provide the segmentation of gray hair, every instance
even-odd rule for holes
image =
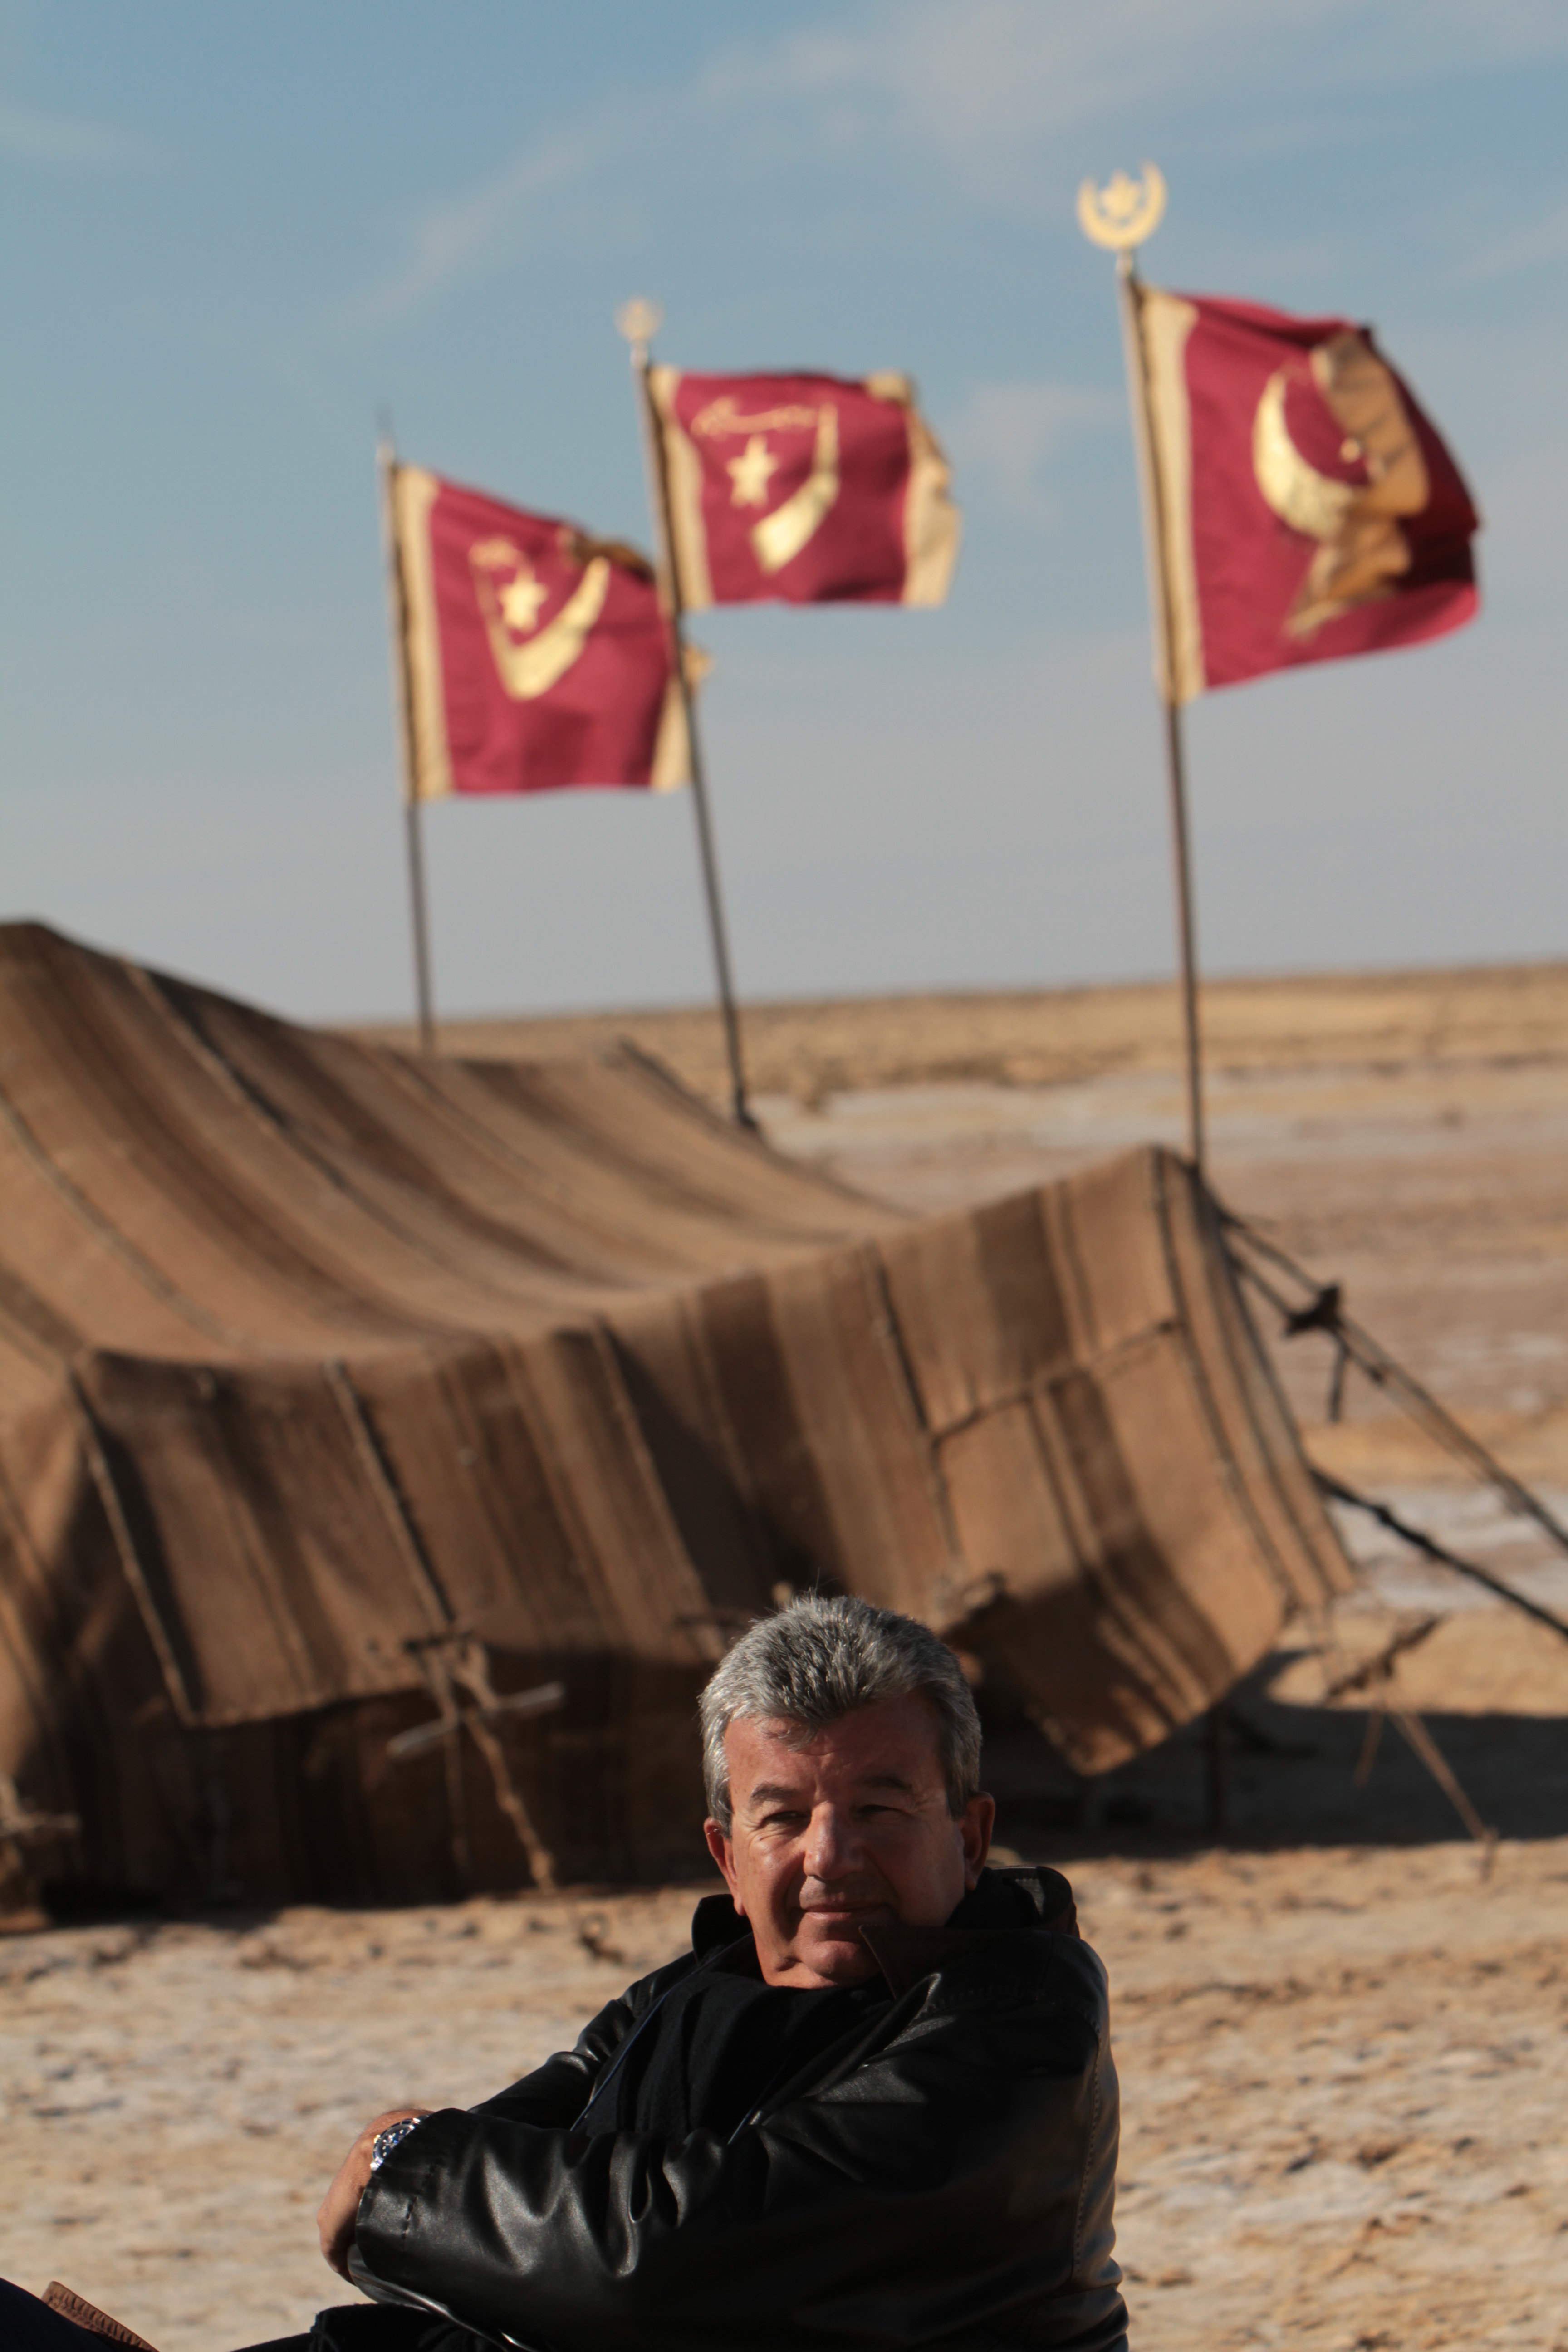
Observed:
[[[737,1718],[784,1720],[809,1738],[853,1711],[879,1701],[917,1694],[930,1704],[937,1719],[939,1748],[951,1812],[957,1818],[978,1790],[982,1732],[976,1706],[956,1655],[930,1628],[909,1617],[852,1597],[804,1596],[751,1626],[713,1673],[699,1700],[709,1813],[728,1835],[733,1823],[724,1734]]]

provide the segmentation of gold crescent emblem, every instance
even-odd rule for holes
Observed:
[[[748,536],[761,570],[769,574],[777,572],[809,543],[838,497],[840,484],[837,408],[829,403],[818,410],[812,470],[804,483],[774,510],[753,527]]]
[[[1081,182],[1077,200],[1077,215],[1082,232],[1091,242],[1113,251],[1127,251],[1143,242],[1158,226],[1166,208],[1167,192],[1163,174],[1153,163],[1145,162],[1139,180],[1118,169],[1103,189],[1097,189],[1091,178]]]
[[[579,659],[605,605],[610,580],[610,560],[603,554],[589,560],[579,584],[568,601],[542,629],[537,627],[537,611],[546,593],[536,580],[526,557],[507,540],[491,540],[477,544],[469,550],[470,569],[496,667],[507,694],[514,699],[530,701],[550,691]]]
[[[1394,583],[1410,566],[1410,546],[1398,519],[1422,512],[1431,493],[1426,465],[1394,377],[1360,333],[1346,331],[1317,348],[1310,354],[1310,374],[1342,436],[1342,456],[1365,466],[1364,485],[1342,481],[1315,468],[1290,438],[1285,400],[1293,370],[1288,365],[1275,372],[1264,388],[1253,423],[1253,465],[1259,488],[1272,511],[1293,530],[1319,543],[1286,624],[1288,634],[1305,636],[1346,610],[1392,594]]]

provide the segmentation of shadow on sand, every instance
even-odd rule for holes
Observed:
[[[1067,1853],[1174,1853],[1219,1843],[1243,1849],[1447,1843],[1468,1835],[1452,1802],[1389,1718],[1384,1722],[1365,1781],[1356,1782],[1369,1737],[1367,1710],[1277,1704],[1266,1693],[1294,1652],[1279,1652],[1267,1659],[1237,1687],[1226,1706],[1223,1824],[1213,1820],[1214,1763],[1208,1723],[1194,1723],[1158,1748],[1090,1783],[1076,1778],[1040,1737],[1017,1721],[988,1724],[987,1777],[999,1801],[998,1839],[1027,1859],[1051,1860]],[[1501,1839],[1529,1840],[1568,1834],[1568,1719],[1559,1716],[1430,1713],[1422,1720],[1482,1822]]]

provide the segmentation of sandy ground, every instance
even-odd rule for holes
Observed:
[[[1125,2105],[1120,2239],[1138,2352],[1249,2345],[1371,2348],[1455,2344],[1568,2347],[1568,1645],[1360,1522],[1346,1526],[1367,1573],[1331,1626],[1298,1628],[1234,1704],[1223,1840],[1206,1825],[1212,1780],[1196,1731],[1088,1790],[1051,1764],[1027,1732],[999,1723],[990,1767],[1010,1848],[1068,1869],[1089,1932],[1110,1965]],[[564,2039],[602,1998],[680,1947],[694,1889],[485,1902],[438,1911],[115,1923],[17,1937],[0,1947],[0,2084],[6,2156],[0,2270],[34,2288],[60,2274],[172,2352],[213,2352],[299,2326],[334,2288],[314,2252],[312,2210],[341,2149],[365,2115],[400,2097],[463,2102],[497,2086]],[[1350,981],[1230,983],[1211,992],[1213,1179],[1228,1202],[1346,1290],[1350,1309],[1568,1514],[1568,966]],[[1170,992],[1151,990],[763,1009],[747,1025],[762,1112],[773,1140],[917,1211],[1005,1191],[1150,1136],[1181,1137]],[[1342,1425],[1323,1426],[1328,1349],[1312,1338],[1279,1349],[1280,1365],[1317,1457],[1568,1614],[1568,1564],[1390,1417],[1384,1397],[1352,1378]],[[686,1013],[570,1024],[468,1024],[447,1041],[466,1052],[565,1051],[628,1029],[700,1087],[721,1087],[710,1016]],[[1479,1847],[1391,1719],[1373,1744],[1365,1690],[1328,1687],[1397,1634],[1410,1639],[1385,1695],[1419,1717],[1496,1844]]]
[[[750,1083],[758,1095],[813,1103],[840,1093],[959,1083],[1033,1087],[1174,1069],[1180,1047],[1179,1003],[1168,984],[1145,982],[1073,989],[760,1003],[743,1007],[744,1053]],[[1205,986],[1203,1018],[1208,1057],[1215,1072],[1305,1071],[1356,1065],[1394,1074],[1416,1062],[1562,1060],[1568,1048],[1568,964],[1518,964],[1428,971],[1220,980]],[[722,1036],[712,1010],[698,1006],[530,1017],[441,1020],[438,1044],[449,1053],[510,1056],[574,1055],[625,1038],[659,1057],[688,1085],[720,1103],[729,1097]],[[361,1033],[407,1045],[414,1039],[406,1025],[384,1024]]]
[[[1080,1859],[1072,1868],[1087,1930],[1110,1968],[1125,2119],[1118,2221],[1135,2345],[1163,2352],[1255,2344],[1310,2347],[1558,2346],[1568,2340],[1568,1839],[1504,1844],[1484,1885],[1475,1849],[1455,1844]],[[373,1916],[294,1912],[267,1922],[87,1930],[16,1940],[4,1951],[7,2270],[35,2287],[57,2273],[172,2352],[204,2352],[304,2325],[319,2303],[344,2299],[313,2252],[312,2206],[363,2116],[399,2098],[464,2103],[495,2088],[566,2037],[579,2014],[681,1946],[689,1891],[584,1902],[531,1899]]]

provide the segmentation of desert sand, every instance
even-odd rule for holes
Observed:
[[[1125,2116],[1118,2221],[1135,2344],[1160,2352],[1257,2344],[1331,2347],[1560,2344],[1568,2284],[1568,2163],[1561,2121],[1568,2105],[1568,1839],[1506,1845],[1484,1889],[1473,1850],[1455,1844],[1083,1859],[1072,1869],[1087,1930],[1110,1967]],[[314,2252],[312,2213],[321,2188],[363,2116],[400,2098],[459,2104],[483,2095],[566,2038],[581,2014],[680,1947],[693,1893],[469,1904],[442,1911],[104,1928],[16,1940],[5,1949],[8,2270],[30,2284],[59,2273],[171,2352],[205,2352],[304,2326],[318,2305],[348,2297]]]
[[[1206,1757],[1196,1731],[1088,1790],[1055,1766],[1028,1728],[997,1717],[990,1766],[1009,1850],[1067,1869],[1110,1974],[1125,2111],[1119,2240],[1138,2352],[1263,2344],[1354,2352],[1454,2344],[1568,2345],[1568,1643],[1348,1518],[1364,1579],[1329,1625],[1299,1625],[1235,1701],[1224,1835],[1209,1826]],[[680,1947],[697,1885],[647,1893],[589,1890],[432,1910],[107,1921],[15,1937],[0,1948],[7,2190],[0,2271],[35,2288],[58,2274],[171,2352],[214,2352],[285,2331],[342,2294],[314,2253],[313,2208],[342,2148],[367,2114],[402,2097],[458,2104],[484,2095],[562,2042],[599,2000]],[[1345,1292],[1350,1309],[1564,1513],[1568,1504],[1568,966],[1222,985],[1207,992],[1213,1181],[1227,1202]],[[917,1211],[1002,1192],[1150,1136],[1180,1141],[1182,1108],[1172,992],[1144,989],[758,1009],[746,1025],[760,1111],[773,1141]],[[1352,1375],[1342,1423],[1327,1427],[1328,1344],[1308,1337],[1277,1354],[1316,1457],[1568,1616],[1568,1563],[1389,1413],[1386,1398]],[[627,1034],[719,1101],[723,1079],[710,1013],[453,1025],[442,1042],[464,1053],[561,1053]],[[1333,1688],[1400,1634],[1409,1641],[1381,1693],[1392,1708],[1416,1710],[1490,1838],[1479,1843],[1392,1721],[1368,1715],[1369,1685]]]

